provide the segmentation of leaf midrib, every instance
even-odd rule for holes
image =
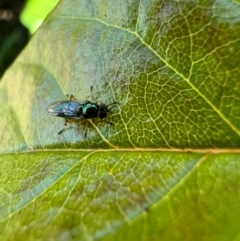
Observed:
[[[88,152],[93,153],[124,152],[148,152],[177,153],[181,154],[184,153],[190,153],[195,154],[199,153],[206,154],[212,153],[213,154],[234,154],[232,153],[240,154],[240,148],[201,148],[196,149],[192,148],[173,148],[169,149],[165,148],[158,147],[160,148],[151,148],[145,147],[147,148],[120,148],[116,149],[106,148],[107,149],[101,148],[96,149],[92,148],[86,149],[87,148],[81,149],[75,149],[71,148],[65,149],[66,148],[60,149],[39,149],[20,151],[16,152],[0,153],[0,156],[13,155],[21,154],[36,153],[57,152],[62,152],[60,153],[66,152],[77,153]]]

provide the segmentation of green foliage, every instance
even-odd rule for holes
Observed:
[[[103,240],[216,240],[220,241],[239,240],[240,203],[238,191],[239,187],[240,135],[240,72],[239,65],[240,47],[240,5],[229,0],[221,1],[132,1],[124,2],[119,0],[99,1],[70,1],[62,0],[52,12],[31,40],[28,46],[6,73],[0,85],[0,139],[1,190],[0,195],[0,232],[1,240]],[[115,123],[111,126],[96,120],[74,126],[60,135],[56,134],[63,126],[61,119],[49,115],[46,110],[52,102],[67,99],[66,94],[72,94],[85,101],[93,84],[93,99],[105,103],[120,102],[108,119]],[[85,124],[88,128],[88,136],[84,139]]]
[[[59,1],[60,0],[28,0],[23,12],[21,15],[21,20],[23,23],[29,30],[32,34],[37,30],[44,20],[47,15],[56,5]]]

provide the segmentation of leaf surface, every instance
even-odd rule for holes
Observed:
[[[0,115],[0,151],[1,178],[0,183],[0,229],[3,240],[184,240],[236,240],[240,239],[238,226],[240,214],[239,194],[240,92],[239,80],[240,8],[238,2],[228,1],[146,1],[66,1],[62,0],[51,13],[14,64],[5,74],[0,84]],[[77,124],[72,123],[70,129],[58,135],[64,125],[64,121],[47,113],[47,107],[54,102],[67,99],[66,93],[84,101],[88,96],[93,85],[92,100],[109,104],[115,101],[119,103],[105,119],[114,123],[113,127],[96,120]],[[83,137],[87,128],[87,138]]]

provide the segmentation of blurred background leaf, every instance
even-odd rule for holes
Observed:
[[[59,1],[60,0],[28,0],[26,3],[26,5],[21,15],[21,21],[29,30],[32,35],[36,30],[37,30],[44,20],[45,18],[49,13],[56,5]]]
[[[8,67],[9,67],[21,51],[26,45],[28,41],[30,36],[29,31],[32,35],[41,24],[46,16],[51,11],[58,1],[54,0],[43,1],[37,0],[1,0],[0,3],[0,78]]]

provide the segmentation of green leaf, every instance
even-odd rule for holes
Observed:
[[[51,10],[54,8],[59,1],[60,0],[28,0],[26,3],[26,5],[21,15],[21,22],[28,28],[31,33],[32,34],[36,32],[36,31],[42,23]]]
[[[239,240],[240,202],[239,198],[240,124],[239,49],[240,39],[240,5],[235,1],[151,1],[147,0],[122,2],[118,0],[100,1],[66,1],[62,0],[48,17],[17,60],[5,74],[0,84],[0,148],[1,152],[0,159],[0,232],[1,240],[191,240]],[[92,100],[109,104],[115,101],[119,103],[105,119],[115,123],[111,125],[95,120],[77,124],[72,123],[70,128],[58,136],[58,131],[63,128],[64,121],[48,114],[47,107],[54,102],[67,99],[66,94],[73,94],[76,98],[84,100],[90,95],[90,86],[93,86]],[[83,137],[87,128],[87,138]]]

